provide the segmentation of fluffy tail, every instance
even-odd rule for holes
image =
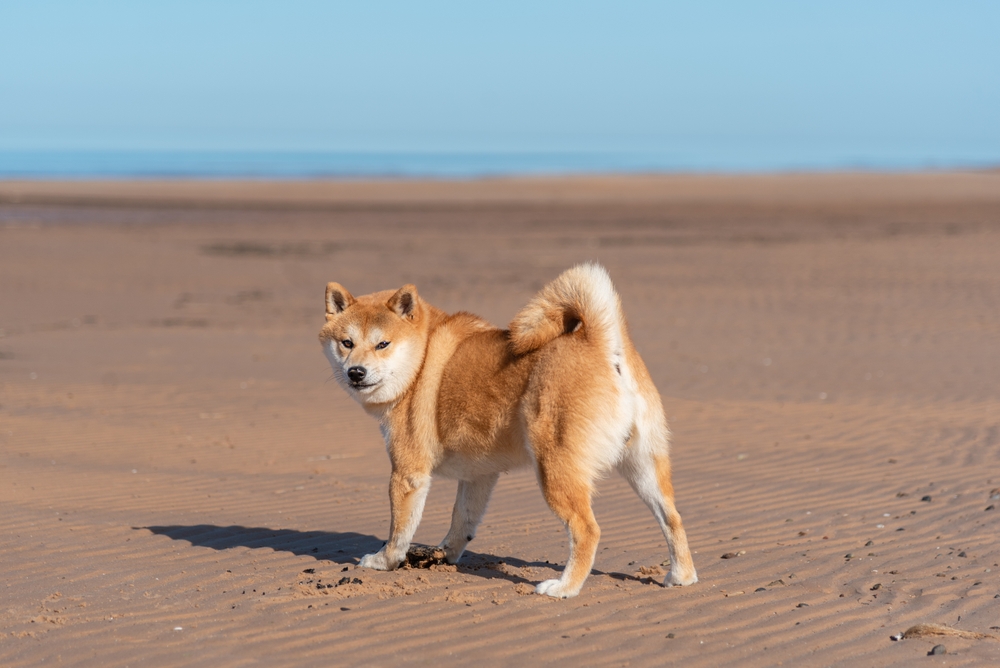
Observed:
[[[513,352],[519,355],[533,351],[562,335],[581,331],[585,337],[602,345],[610,356],[620,356],[622,352],[622,332],[623,326],[620,301],[609,276],[604,268],[594,263],[587,263],[572,267],[542,289],[515,317],[510,325],[510,340]]]

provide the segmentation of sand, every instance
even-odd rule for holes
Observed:
[[[271,182],[0,183],[0,665],[537,665],[913,665],[917,661],[1000,666],[998,631],[1000,624],[1000,489],[1000,434],[1000,172],[946,174],[610,177],[449,182]],[[616,474],[601,482],[594,510],[604,532],[594,571],[580,596],[563,602],[532,594],[533,585],[558,573],[567,555],[566,534],[542,500],[531,471],[503,475],[477,538],[457,569],[416,558],[415,567],[385,574],[356,567],[359,556],[379,548],[388,530],[387,460],[376,424],[334,383],[317,341],[325,282],[336,279],[357,294],[413,282],[428,301],[448,310],[471,310],[503,325],[543,283],[582,259],[604,262],[620,289],[634,338],[663,396],[672,428],[677,497],[702,581],[689,588],[661,588],[666,549],[651,515]],[[415,540],[435,545],[447,531],[455,482],[437,480]],[[967,634],[890,639],[917,624],[940,624]],[[925,657],[936,643],[947,646],[947,655]]]

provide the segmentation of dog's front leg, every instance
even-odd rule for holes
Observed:
[[[467,545],[474,537],[478,526],[485,512],[491,494],[498,480],[499,474],[490,474],[468,481],[459,481],[456,500],[453,512],[450,530],[439,546],[445,551],[447,563],[454,564],[459,561]]]
[[[398,567],[404,560],[414,533],[419,523],[427,495],[430,488],[431,476],[426,473],[405,473],[394,469],[390,479],[389,492],[391,508],[391,518],[389,539],[379,552],[363,556],[359,566],[380,570],[392,570]]]

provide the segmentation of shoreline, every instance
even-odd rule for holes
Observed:
[[[0,179],[0,204],[116,205],[191,206],[311,207],[322,208],[350,204],[492,204],[689,203],[705,201],[754,204],[778,200],[787,202],[852,200],[870,202],[898,202],[906,199],[949,202],[1000,202],[1000,169],[979,171],[770,173],[766,174],[704,174],[496,177],[468,179],[101,179],[60,180]]]

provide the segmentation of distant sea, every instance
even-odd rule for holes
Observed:
[[[1000,147],[979,147],[968,150],[874,150],[828,147],[824,149],[764,146],[751,149],[721,146],[707,151],[694,148],[673,151],[623,152],[363,152],[285,151],[41,150],[0,151],[0,179],[254,178],[267,179],[324,178],[462,178],[601,173],[748,173],[794,171],[833,171],[837,170],[900,171],[996,168],[1000,163]]]

